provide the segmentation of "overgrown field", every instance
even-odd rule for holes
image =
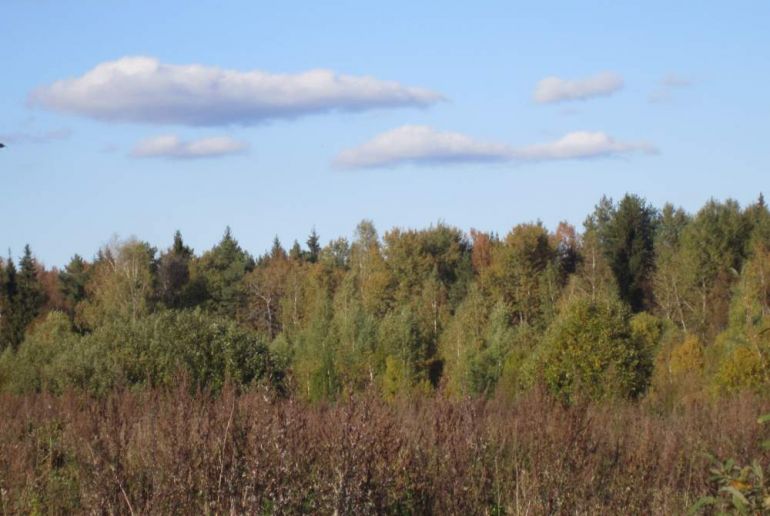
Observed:
[[[701,496],[713,490],[707,453],[720,457],[768,459],[760,445],[768,430],[757,424],[757,416],[770,408],[767,402],[750,395],[680,406],[676,413],[661,414],[645,403],[563,404],[538,389],[514,402],[498,400],[451,400],[436,396],[388,402],[367,393],[331,404],[313,404],[274,397],[266,390],[256,389],[243,393],[226,386],[219,395],[191,394],[189,385],[169,390],[123,390],[97,399],[83,393],[0,395],[0,413],[7,415],[0,426],[0,507],[3,514],[84,512],[97,513],[329,513],[538,514],[569,513],[682,514]]]
[[[276,237],[272,250],[258,257],[241,247],[229,229],[215,247],[195,254],[178,233],[165,251],[134,238],[104,245],[90,261],[76,255],[64,269],[46,268],[27,246],[19,261],[0,259],[0,513],[59,513],[584,514],[683,514],[701,502],[705,511],[770,512],[770,455],[763,444],[770,439],[770,320],[770,210],[762,197],[744,208],[734,201],[709,201],[694,215],[668,204],[660,210],[630,193],[617,202],[602,198],[580,231],[563,222],[553,232],[538,222],[517,225],[505,236],[439,224],[422,230],[393,228],[380,237],[370,220],[360,222],[352,242],[340,237],[323,246],[317,233],[287,250]]]

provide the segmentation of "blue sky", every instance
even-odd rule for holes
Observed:
[[[710,197],[750,202],[769,185],[770,156],[766,142],[770,105],[766,88],[770,81],[770,2],[480,2],[451,5],[446,2],[187,2],[4,1],[0,25],[0,140],[8,146],[0,151],[0,244],[18,256],[26,242],[46,265],[63,265],[75,252],[90,258],[112,235],[135,236],[166,248],[177,228],[199,253],[217,242],[228,224],[242,244],[255,255],[268,249],[276,233],[287,246],[296,238],[303,242],[314,225],[323,240],[350,235],[360,219],[371,218],[381,232],[394,226],[423,227],[440,220],[459,227],[506,232],[517,223],[539,219],[552,228],[563,219],[579,225],[603,193],[615,198],[636,192],[658,206],[667,200],[693,211]]]

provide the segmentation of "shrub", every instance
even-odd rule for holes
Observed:
[[[80,337],[69,331],[69,323],[62,314],[52,314],[29,334],[15,355],[4,357],[5,369],[13,368],[12,374],[7,374],[6,385],[16,391],[39,390],[46,387],[59,391],[68,386],[103,393],[117,386],[173,384],[180,372],[188,377],[193,388],[207,388],[217,392],[228,378],[241,385],[261,380],[274,380],[278,376],[272,365],[267,347],[256,334],[238,326],[235,322],[199,311],[177,311],[171,310],[150,315],[135,321],[115,320],[96,329],[93,333]]]
[[[29,330],[24,341],[15,353],[9,348],[0,359],[0,387],[16,392],[49,390],[60,391],[62,386],[62,380],[57,370],[57,363],[60,357],[70,351],[79,340],[79,336],[72,331],[71,323],[67,316],[60,312],[54,311],[48,313],[44,319]]]
[[[633,337],[630,324],[630,313],[625,305],[617,301],[595,302],[585,298],[576,298],[565,305],[546,333],[540,360],[544,379],[550,390],[566,400],[570,400],[577,396],[593,399],[610,398],[636,398],[646,390],[651,370],[651,358],[642,340]]]

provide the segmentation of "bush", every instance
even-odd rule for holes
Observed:
[[[255,333],[238,326],[235,322],[199,311],[176,311],[172,310],[151,315],[134,321],[116,320],[99,327],[92,333],[81,337],[69,331],[69,322],[59,314],[50,315],[44,322],[29,334],[15,356],[3,356],[5,375],[5,384],[15,391],[33,391],[46,387],[59,392],[66,387],[77,387],[102,394],[112,388],[136,385],[165,386],[172,384],[181,373],[187,376],[192,387],[219,390],[227,378],[239,384],[277,378],[266,346]]]
[[[13,392],[39,391],[46,389],[57,392],[61,390],[62,380],[57,370],[59,358],[71,350],[77,343],[79,336],[73,332],[69,318],[61,312],[54,311],[48,313],[46,317],[31,329],[17,352],[7,349],[0,359],[0,386]]]
[[[632,336],[629,311],[625,305],[616,301],[596,302],[583,298],[576,298],[565,305],[546,333],[540,359],[543,377],[550,390],[569,402],[578,396],[592,399],[613,398],[634,398],[644,393],[650,377],[652,362],[643,340]]]

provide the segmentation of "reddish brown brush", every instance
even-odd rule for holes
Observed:
[[[657,415],[643,404],[564,406],[536,391],[515,402],[471,400],[451,401],[438,397],[387,403],[370,394],[331,404],[310,405],[256,391],[241,393],[230,387],[218,395],[192,394],[184,385],[173,391],[152,390],[119,392],[98,400],[83,394],[0,396],[0,512],[7,514],[36,512],[151,513],[433,513],[438,514],[681,513],[709,488],[708,453],[723,457],[768,459],[761,448],[763,428],[755,423],[758,414],[768,410],[768,404],[750,396],[685,407],[674,415]]]

